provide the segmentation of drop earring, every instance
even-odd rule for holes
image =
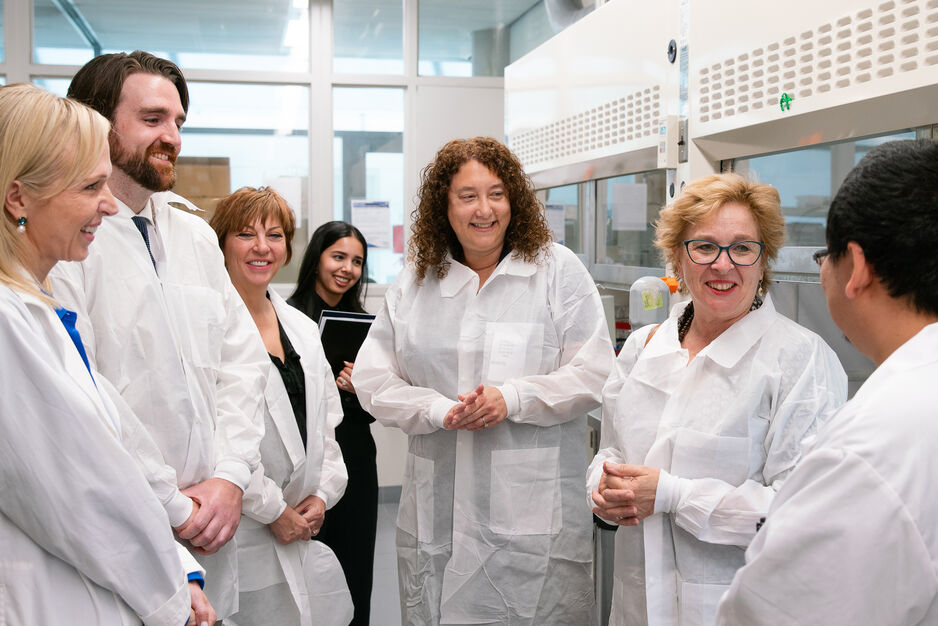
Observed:
[[[26,228],[27,218],[25,217],[21,217],[17,219],[17,231],[21,233],[25,232]]]

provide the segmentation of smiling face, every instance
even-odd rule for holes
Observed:
[[[280,220],[271,216],[264,224],[259,219],[239,230],[227,234],[224,241],[223,251],[226,267],[233,284],[243,294],[257,289],[266,290],[269,284],[285,262],[287,255],[286,237]]]
[[[316,292],[329,306],[336,306],[344,294],[360,280],[364,261],[364,249],[361,243],[356,237],[348,236],[339,239],[322,252],[316,272]]]
[[[42,281],[57,261],[80,261],[87,258],[89,247],[104,216],[116,214],[116,202],[108,186],[107,181],[112,169],[109,155],[106,150],[89,175],[50,198],[43,199],[28,192],[20,187],[24,213],[27,220],[25,235],[29,244],[29,269]]]
[[[497,261],[502,249],[511,215],[510,203],[502,180],[484,165],[475,160],[469,160],[461,166],[452,179],[448,196],[448,220],[463,250],[466,264],[475,270],[480,265],[488,265],[492,260]]]
[[[173,187],[176,178],[175,163],[181,146],[180,129],[186,117],[177,89],[172,82],[160,75],[145,73],[135,73],[126,78],[115,110],[110,143],[114,166],[140,186],[151,191],[164,191]]]
[[[719,258],[710,265],[694,264],[683,247],[674,253],[678,263],[677,272],[689,290],[694,303],[695,317],[732,323],[746,314],[752,305],[759,283],[763,276],[765,259],[764,254],[753,266],[738,266],[733,264],[725,251],[721,251]],[[702,239],[712,241],[721,246],[726,246],[739,241],[761,241],[761,235],[754,216],[748,207],[738,202],[731,202],[718,209],[701,222],[688,228],[684,234],[684,239]]]

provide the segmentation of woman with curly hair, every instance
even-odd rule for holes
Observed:
[[[614,358],[598,292],[584,266],[570,250],[552,243],[542,208],[518,160],[500,142],[485,138],[449,141],[424,171],[409,249],[409,264],[388,291],[383,308],[360,352],[351,378],[364,408],[384,425],[399,427],[410,436],[398,520],[398,565],[403,624],[472,623],[587,624],[592,604],[591,517],[582,503],[582,477],[585,471],[586,413],[599,405],[602,387]]]

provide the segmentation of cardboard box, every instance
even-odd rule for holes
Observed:
[[[230,162],[228,157],[178,157],[176,164],[177,179],[173,191],[178,194],[191,200],[197,204],[194,197],[209,198],[221,198],[231,193],[230,182]]]

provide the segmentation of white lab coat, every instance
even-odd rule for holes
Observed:
[[[229,279],[214,231],[202,219],[167,204],[178,195],[157,192],[149,200],[166,258],[159,260],[157,277],[140,233],[130,219],[134,212],[118,201],[118,214],[104,221],[84,263],[58,263],[49,275],[54,295],[67,308],[78,313],[78,327],[93,366],[110,381],[150,433],[166,463],[175,470],[180,489],[213,477],[225,478],[245,490],[260,459],[259,445],[263,432],[260,403],[270,363],[252,319]],[[236,611],[237,593],[236,544],[232,540],[212,556],[195,555],[207,572],[205,592],[221,619]],[[192,504],[170,511],[170,521],[175,527],[188,517]]]
[[[586,413],[599,405],[601,387],[612,365],[613,353],[598,292],[583,265],[569,249],[554,244],[532,264],[507,255],[480,289],[477,273],[454,260],[446,277],[439,281],[431,270],[420,286],[411,268],[406,268],[386,294],[385,303],[357,357],[352,379],[364,409],[385,425],[401,427],[410,437],[398,521],[398,564],[403,620],[407,624],[464,623],[560,624],[587,623],[592,605],[592,528],[590,511],[582,505],[580,487],[586,466]],[[444,414],[479,383],[498,386],[508,406],[508,419],[493,428],[474,432],[443,430]]]
[[[349,477],[334,432],[344,415],[331,368],[325,358],[316,325],[304,314],[289,305],[274,291],[269,296],[281,324],[300,360],[304,373],[306,405],[307,443],[304,447],[286,388],[276,367],[271,363],[265,393],[265,435],[261,444],[262,464],[254,473],[244,497],[244,514],[237,532],[239,556],[240,607],[250,611],[250,617],[239,613],[231,618],[241,626],[249,624],[294,623],[290,618],[276,619],[279,610],[290,616],[299,615],[299,624],[347,625],[352,619],[352,602],[341,566],[330,548],[317,541],[296,541],[284,546],[278,542],[268,526],[280,516],[288,504],[295,509],[308,495],[319,496],[330,509],[343,495]]]
[[[930,324],[890,355],[804,450],[804,456],[774,500],[767,521],[746,551],[746,565],[739,570],[720,606],[718,624],[824,625],[831,626],[863,624],[888,625],[938,624],[938,500],[935,496],[934,478],[938,475],[938,387],[938,324]]]
[[[646,346],[652,326],[645,327],[630,336],[603,391],[603,420],[600,450],[591,464],[587,478],[588,502],[600,480],[604,461],[642,465],[663,469],[655,510],[665,503],[661,492],[670,477],[676,497],[673,508],[648,517],[637,527],[618,527],[615,543],[615,570],[611,624],[712,624],[720,596],[743,561],[744,550],[756,532],[756,523],[765,515],[776,492],[797,461],[802,439],[815,432],[820,422],[846,400],[846,376],[834,352],[819,337],[776,312],[769,295],[762,306],[739,320],[688,362],[688,352],[679,345],[676,322],[686,304],[677,305]]]
[[[119,439],[121,426],[116,407],[96,385],[54,310],[36,298],[0,285],[0,350],[4,363],[0,384],[0,624],[137,624],[181,626],[189,617],[189,591],[164,510]]]

